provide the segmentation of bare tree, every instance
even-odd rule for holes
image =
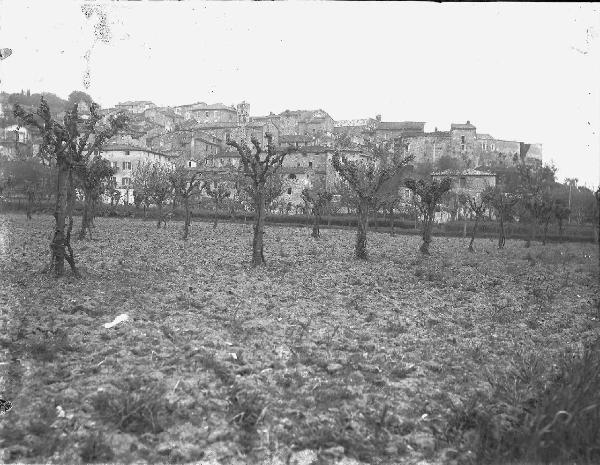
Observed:
[[[367,259],[367,237],[369,210],[377,203],[385,184],[400,173],[413,158],[401,155],[399,151],[392,152],[389,144],[383,143],[378,145],[370,144],[369,148],[375,159],[370,161],[358,160],[350,160],[336,150],[332,158],[332,163],[334,168],[340,176],[356,194],[357,200],[358,220],[357,235],[355,249],[355,256],[360,259]]]
[[[201,181],[199,173],[190,169],[183,165],[178,165],[168,173],[169,180],[173,189],[173,193],[174,197],[181,200],[183,204],[185,213],[183,235],[184,240],[188,238],[191,221],[190,199],[201,191]]]
[[[204,184],[204,188],[207,194],[210,196],[214,203],[214,210],[215,214],[214,217],[213,228],[217,228],[218,222],[218,215],[221,208],[226,199],[230,197],[232,193],[228,186],[226,182],[214,180],[211,185],[210,181]]]
[[[77,185],[83,190],[84,196],[84,207],[82,219],[81,229],[79,233],[79,239],[84,239],[87,231],[91,237],[91,230],[95,213],[95,205],[104,193],[110,179],[114,174],[114,169],[110,166],[110,162],[96,155],[87,162],[76,166],[75,172]]]
[[[164,206],[172,196],[173,192],[173,188],[169,179],[169,175],[171,170],[169,166],[156,162],[151,165],[150,173],[147,185],[150,201],[158,207],[158,216],[157,227],[159,229],[162,221],[163,228],[166,228],[167,218],[163,211]]]
[[[110,115],[104,124],[96,104],[91,103],[89,119],[80,118],[76,104],[66,114],[62,124],[53,119],[48,105],[42,97],[37,113],[26,112],[18,103],[14,107],[14,115],[21,124],[38,130],[42,137],[41,152],[43,156],[52,157],[56,162],[58,174],[55,210],[55,232],[50,245],[51,251],[50,269],[60,276],[64,274],[64,261],[67,260],[74,274],[78,274],[70,241],[73,222],[72,216],[75,197],[74,190],[73,172],[76,166],[86,162],[94,153],[98,152],[105,143],[126,126],[127,118],[124,114]]]
[[[267,148],[265,152],[260,143],[255,137],[251,137],[251,142],[254,147],[254,151],[244,142],[229,140],[227,144],[237,149],[241,159],[241,169],[243,174],[249,181],[248,190],[254,205],[255,215],[253,246],[252,265],[256,267],[265,263],[263,248],[264,227],[266,215],[267,187],[269,180],[275,176],[280,168],[286,155],[291,152],[291,148],[281,151],[275,145],[271,134],[266,134]]]
[[[419,200],[418,207],[423,219],[423,230],[422,234],[423,242],[419,250],[424,254],[429,254],[429,246],[431,242],[431,230],[436,208],[444,194],[450,190],[451,186],[451,179],[445,178],[440,181],[436,180],[429,181],[409,179],[405,181],[405,184]]]
[[[300,195],[313,215],[313,224],[312,237],[316,238],[320,237],[320,220],[327,206],[331,201],[333,197],[333,194],[322,189],[311,189],[305,188]]]
[[[460,198],[460,203],[468,207],[471,212],[475,217],[475,223],[472,230],[470,243],[468,249],[470,252],[474,252],[474,242],[476,235],[479,221],[483,218],[486,211],[488,207],[489,200],[486,195],[481,195],[473,196],[465,194],[461,194],[459,198]]]
[[[504,248],[506,239],[505,227],[505,223],[511,216],[513,208],[520,199],[515,194],[504,192],[498,186],[493,188],[489,188],[484,194],[487,198],[490,204],[495,210],[498,216],[499,224],[498,249]]]

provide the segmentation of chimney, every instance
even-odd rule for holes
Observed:
[[[467,120],[466,124],[470,124],[470,122],[471,121]]]
[[[376,115],[376,120],[379,122],[381,122],[382,116],[380,115]]]
[[[438,132],[438,128],[436,126],[434,129],[434,132]]]

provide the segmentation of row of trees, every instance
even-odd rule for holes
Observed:
[[[17,104],[13,113],[21,124],[34,128],[42,137],[40,155],[54,164],[56,175],[55,231],[51,244],[51,268],[59,275],[64,274],[64,260],[77,272],[70,240],[73,224],[73,208],[76,188],[80,187],[84,195],[84,209],[80,238],[91,232],[96,204],[109,186],[113,170],[98,155],[103,144],[126,127],[128,118],[122,114],[101,118],[94,103],[90,103],[90,116],[82,119],[75,103],[60,123],[53,119],[44,99],[35,113],[27,112]],[[252,263],[255,267],[264,263],[264,229],[267,207],[282,191],[281,167],[286,156],[292,149],[282,150],[275,146],[271,135],[267,135],[265,148],[253,137],[250,145],[232,140],[226,142],[238,151],[241,161],[239,173],[229,183],[205,178],[182,166],[172,168],[159,164],[140,164],[132,177],[135,206],[156,204],[159,212],[158,227],[166,222],[164,207],[169,201],[183,204],[185,210],[184,239],[188,236],[190,220],[190,199],[203,190],[215,201],[215,209],[233,194],[229,187],[233,181],[237,195],[251,205],[255,215]],[[385,142],[368,145],[372,161],[345,158],[336,149],[331,163],[342,180],[339,190],[357,214],[356,258],[366,259],[369,215],[381,209],[393,213],[399,202],[398,185],[404,185],[414,194],[412,204],[420,213],[423,226],[421,252],[428,254],[435,211],[452,186],[449,179],[433,180],[407,176],[412,159],[401,146]],[[504,245],[503,222],[508,219],[516,205],[531,222],[533,234],[538,223],[545,221],[545,230],[552,215],[562,221],[570,214],[552,193],[555,170],[547,167],[536,169],[524,165],[519,167],[517,189],[509,190],[502,186],[486,191],[480,198],[464,198],[460,200],[473,211],[477,223],[487,208],[494,208],[500,220],[499,248]],[[314,215],[313,236],[318,238],[320,218],[333,195],[319,186],[301,193],[307,208]],[[469,248],[473,250],[476,226]]]

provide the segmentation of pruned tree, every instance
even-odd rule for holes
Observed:
[[[431,231],[435,213],[435,210],[439,203],[443,195],[451,189],[452,183],[450,178],[444,178],[440,181],[436,180],[427,181],[423,180],[406,179],[405,183],[406,187],[410,189],[416,197],[418,195],[418,207],[423,219],[423,229],[422,234],[423,242],[419,250],[424,254],[429,254],[429,246],[431,242]]]
[[[561,243],[563,241],[564,227],[564,221],[569,219],[571,212],[569,207],[564,204],[564,201],[559,199],[555,202],[554,209],[554,215],[557,221],[559,232],[559,239]]]
[[[183,240],[187,239],[189,234],[189,228],[191,224],[191,217],[190,200],[201,191],[201,176],[197,171],[189,169],[185,165],[179,164],[171,170],[168,175],[173,191],[173,195],[183,203],[185,215],[183,233]]]
[[[480,195],[474,196],[466,194],[460,194],[459,199],[460,203],[466,206],[475,218],[475,223],[472,230],[470,243],[468,249],[470,252],[474,252],[474,242],[477,232],[479,221],[483,219],[485,213],[488,208],[489,200],[486,195]]]
[[[512,193],[505,192],[499,187],[489,187],[483,194],[487,198],[489,203],[494,209],[498,218],[499,224],[498,249],[503,249],[506,241],[505,222],[511,218],[513,209],[519,200],[518,196]]]
[[[40,152],[55,159],[57,168],[56,202],[54,215],[55,219],[55,232],[50,245],[51,253],[50,268],[59,276],[64,275],[64,261],[67,260],[74,274],[78,274],[70,241],[73,222],[72,216],[75,197],[74,190],[74,170],[76,166],[86,162],[95,153],[111,138],[124,128],[128,118],[122,113],[109,116],[104,122],[98,111],[99,107],[93,103],[90,107],[90,116],[86,119],[80,118],[76,104],[67,111],[62,124],[53,119],[48,105],[43,97],[36,113],[26,112],[18,103],[14,107],[14,115],[21,124],[39,131],[42,138]]]
[[[149,200],[152,204],[156,205],[158,209],[158,213],[157,228],[160,228],[162,222],[164,228],[166,228],[167,218],[163,210],[164,207],[168,200],[172,198],[173,190],[169,177],[171,170],[170,166],[162,163],[155,162],[150,165],[149,176],[147,182],[147,189]]]
[[[551,220],[555,218],[555,200],[548,194],[542,196],[541,208],[540,213],[540,218],[544,225],[543,232],[542,245],[546,245],[548,229]]]
[[[269,133],[265,135],[267,142],[266,152],[255,137],[250,138],[254,151],[243,141],[239,143],[233,140],[228,140],[227,144],[237,149],[241,159],[241,172],[249,181],[245,189],[250,195],[255,211],[255,218],[252,261],[252,266],[258,266],[265,263],[263,247],[264,230],[269,180],[272,181],[281,167],[285,157],[293,149],[280,150],[273,144],[273,136]]]
[[[538,168],[531,167],[523,164],[518,167],[518,171],[520,184],[517,190],[519,196],[521,209],[527,218],[530,224],[530,234],[526,240],[525,247],[530,247],[531,243],[535,238],[538,223],[543,220],[548,211],[548,193],[554,183],[556,168],[549,166]]]
[[[86,236],[87,231],[91,239],[94,216],[97,203],[105,192],[114,173],[114,168],[111,167],[110,162],[98,155],[94,155],[91,159],[76,166],[75,170],[76,176],[76,186],[82,189],[84,196],[84,207],[82,217],[81,229],[79,233],[79,239],[84,239]]]
[[[218,222],[218,215],[226,199],[230,197],[232,193],[228,186],[226,182],[217,180],[205,182],[204,188],[206,192],[211,198],[213,202],[214,206],[214,214],[213,228],[217,228]]]
[[[137,209],[143,206],[144,220],[147,220],[147,212],[151,204],[151,194],[149,186],[149,182],[152,170],[152,164],[148,162],[138,162],[138,163],[132,173],[132,179],[134,203]]]
[[[355,256],[360,259],[367,259],[367,236],[369,212],[378,202],[386,183],[399,174],[413,158],[412,156],[405,156],[399,151],[391,151],[392,147],[387,143],[369,144],[369,148],[375,160],[351,160],[342,155],[336,150],[333,155],[332,162],[334,169],[355,193],[357,198],[358,221],[355,251]]]
[[[303,200],[309,209],[313,217],[313,222],[312,237],[316,238],[320,237],[320,224],[321,218],[327,206],[331,201],[333,197],[333,194],[323,189],[314,189],[304,188],[301,194]]]

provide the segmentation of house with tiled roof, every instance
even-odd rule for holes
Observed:
[[[150,101],[128,101],[119,103],[114,107],[118,110],[126,111],[132,113],[137,114],[144,113],[147,109],[157,107],[154,103]]]
[[[160,151],[125,143],[111,143],[103,146],[99,153],[104,159],[108,160],[115,171],[112,180],[121,194],[121,198],[129,203],[133,203],[133,194],[132,179],[134,171],[139,164],[149,162],[155,162],[163,164],[173,165],[176,157]]]
[[[435,172],[431,174],[432,179],[440,181],[445,178],[450,178],[452,181],[452,187],[451,192],[458,195],[463,194],[478,198],[487,187],[496,187],[496,174],[491,172],[470,168],[463,170],[447,170]]]

